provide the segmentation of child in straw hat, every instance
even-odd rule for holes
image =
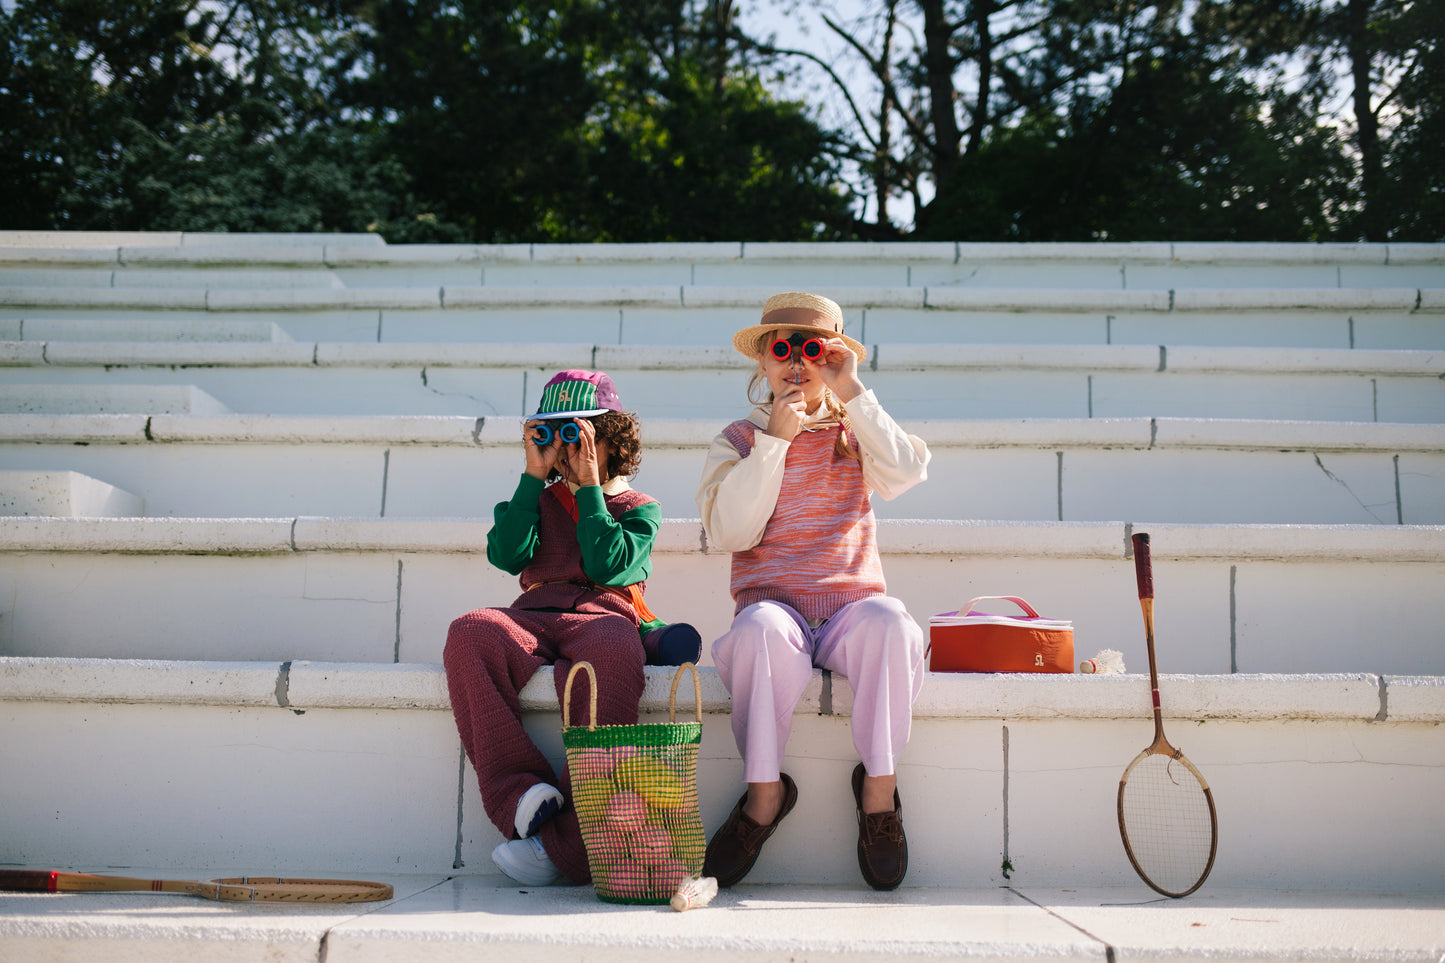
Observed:
[[[509,607],[473,610],[452,622],[443,655],[451,703],[463,746],[476,771],[485,810],[508,841],[494,848],[493,861],[511,878],[526,885],[547,885],[562,876],[580,884],[591,878],[576,812],[566,804],[570,789],[567,772],[560,780],[521,726],[518,692],[541,665],[554,664],[559,703],[573,662],[590,661],[597,674],[597,722],[600,726],[636,723],[646,661],[674,664],[697,659],[701,640],[690,624],[665,625],[650,613],[642,595],[651,570],[650,551],[662,517],[656,499],[630,488],[626,476],[637,472],[641,447],[636,417],[623,411],[612,378],[601,372],[570,370],[555,375],[545,386],[538,412],[524,424],[525,467],[511,500],[496,505],[486,553],[492,564],[520,577],[523,592]],[[573,685],[574,704],[586,719],[591,688],[584,673]]]
[[[708,845],[704,872],[729,887],[749,872],[763,844],[797,802],[798,787],[780,768],[794,708],[817,666],[847,678],[854,692],[852,739],[861,761],[852,774],[851,788],[859,823],[858,860],[863,877],[875,889],[891,889],[903,882],[908,856],[894,767],[911,731],[911,706],[923,683],[924,633],[896,598],[888,596],[876,544],[872,493],[890,500],[925,479],[930,453],[922,440],[903,431],[859,380],[858,365],[867,355],[863,346],[845,334],[841,309],[834,301],[807,293],[787,293],[768,298],[759,323],[736,332],[733,346],[758,364],[747,393],[757,406],[747,418],[728,425],[712,442],[696,500],[710,544],[732,550],[731,592],[736,606],[731,629],[713,644],[714,662],[733,699],[732,725],[748,788]]]

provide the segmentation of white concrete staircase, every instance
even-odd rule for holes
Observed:
[[[519,425],[549,373],[567,365],[606,369],[643,421],[646,450],[637,486],[661,499],[665,517],[648,594],[658,612],[716,637],[728,622],[727,555],[709,551],[691,501],[703,453],[716,429],[743,412],[747,366],[728,341],[776,290],[813,289],[836,298],[871,355],[863,380],[935,452],[930,482],[877,510],[889,584],[921,622],[976,595],[1021,594],[1045,614],[1074,620],[1080,659],[1108,646],[1125,652],[1129,676],[933,676],[900,777],[914,854],[908,886],[1137,886],[1113,825],[1117,776],[1151,734],[1143,636],[1128,548],[1132,531],[1153,535],[1163,696],[1171,734],[1211,780],[1221,811],[1221,851],[1210,886],[1445,889],[1445,389],[1445,245],[890,245],[390,246],[358,236],[77,235],[0,233],[0,780],[0,865],[241,866],[261,870],[488,874],[497,832],[487,823],[455,735],[438,661],[448,621],[471,608],[510,601],[516,585],[481,554],[492,508],[515,484]],[[750,882],[853,882],[848,686],[820,674],[797,716],[789,763],[810,814],[775,836]],[[703,822],[714,829],[740,791],[724,691],[704,659]],[[530,729],[561,758],[553,684],[545,672],[527,688]],[[665,711],[667,670],[652,670],[647,709]]]

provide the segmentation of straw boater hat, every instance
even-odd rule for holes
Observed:
[[[772,296],[765,302],[760,323],[740,330],[734,335],[733,344],[738,351],[751,359],[757,359],[765,347],[760,342],[761,337],[773,329],[784,327],[815,333],[824,338],[839,337],[854,351],[861,363],[867,360],[867,349],[860,343],[844,334],[844,321],[840,306],[830,299],[809,293],[789,292]]]

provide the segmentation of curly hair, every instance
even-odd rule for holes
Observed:
[[[641,459],[641,443],[638,421],[635,413],[609,411],[586,419],[594,425],[596,440],[607,442],[610,450],[607,464],[601,468],[605,478],[610,478],[635,475],[639,468]],[[560,472],[554,467],[548,476],[549,480],[560,477]]]

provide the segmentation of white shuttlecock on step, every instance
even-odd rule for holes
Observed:
[[[1086,674],[1100,674],[1123,673],[1125,669],[1122,653],[1112,649],[1106,649],[1099,652],[1094,658],[1080,663],[1078,672]]]
[[[671,897],[670,904],[673,909],[680,912],[708,905],[718,892],[717,880],[713,877],[686,877],[680,882],[675,894]]]

